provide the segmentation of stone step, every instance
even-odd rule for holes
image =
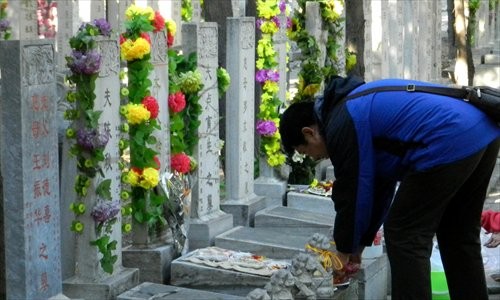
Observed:
[[[255,228],[239,226],[215,237],[215,246],[226,249],[246,252],[250,252],[254,254],[277,259],[291,259],[297,254],[305,251],[305,245],[312,235],[306,234],[301,235],[296,232],[283,233],[278,230],[274,230],[271,228]]]
[[[334,203],[330,197],[314,195],[300,192],[288,192],[286,206],[302,210],[320,214],[326,215],[334,219],[336,214],[334,207]]]
[[[124,293],[120,294],[117,298],[119,300],[144,300],[157,299],[168,300],[191,299],[200,299],[223,300],[236,300],[245,299],[245,297],[233,295],[224,294],[201,290],[185,288],[176,286],[159,284],[157,283],[145,282]]]
[[[331,215],[327,215],[290,207],[276,206],[259,211],[255,216],[255,228],[271,228],[275,231],[282,232],[286,234],[294,232],[303,235],[307,235],[311,236],[315,233],[320,233],[329,236],[334,223],[334,219]]]

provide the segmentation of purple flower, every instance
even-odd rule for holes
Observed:
[[[73,73],[79,74],[90,75],[98,72],[100,67],[101,59],[101,55],[95,50],[90,50],[84,53],[80,51],[74,50],[71,57],[68,57],[68,61],[67,65]]]
[[[0,20],[0,32],[3,32],[8,30],[9,28],[10,30],[10,23],[9,21],[4,19],[5,20]]]
[[[264,20],[260,18],[256,20],[256,25],[257,29],[261,30],[260,29],[261,27],[264,21]]]
[[[104,148],[107,144],[110,136],[108,132],[101,133],[96,129],[89,129],[81,128],[77,130],[76,138],[77,144],[81,147],[86,150],[92,151],[92,150],[100,148]]]
[[[281,12],[281,13],[285,13],[286,9],[286,4],[285,0],[281,0],[279,4],[279,8]]]
[[[286,20],[287,24],[287,29],[293,28],[292,27],[292,19],[289,17],[288,16]]]
[[[272,136],[277,130],[277,128],[274,122],[272,121],[265,121],[259,120],[256,125],[256,129],[259,134],[265,136]]]
[[[101,34],[109,37],[111,34],[111,26],[107,21],[106,19],[102,18],[100,19],[96,19],[93,21],[93,25],[94,25],[98,28],[99,28]]]
[[[260,83],[264,83],[267,79],[268,75],[267,74],[268,71],[264,69],[256,72],[256,81]]]
[[[275,16],[272,18],[272,20],[279,29],[280,27],[280,21],[279,17]]]
[[[278,82],[279,80],[279,73],[275,71],[269,70],[267,72],[267,80],[272,80],[270,81]]]
[[[91,216],[93,217],[94,221],[99,223],[103,223],[115,217],[120,211],[120,201],[116,200],[114,201],[103,201],[99,203],[92,209]]]

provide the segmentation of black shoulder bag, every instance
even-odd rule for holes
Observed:
[[[472,87],[468,86],[453,88],[455,87],[420,86],[412,84],[404,86],[386,86],[371,88],[355,94],[349,95],[345,98],[348,100],[359,97],[376,92],[387,91],[397,91],[418,92],[422,92],[448,96],[462,100],[473,105],[484,112],[496,122],[500,124],[500,90],[495,88],[484,86],[476,86]]]

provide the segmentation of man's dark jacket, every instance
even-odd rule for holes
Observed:
[[[362,246],[371,246],[374,237],[384,220],[393,198],[397,182],[402,180],[407,171],[421,171],[460,160],[479,151],[500,135],[500,128],[482,112],[471,105],[453,98],[425,93],[401,91],[387,91],[373,93],[346,101],[344,96],[375,87],[394,85],[437,85],[432,83],[395,79],[388,79],[365,83],[357,77],[337,78],[332,80],[325,89],[324,96],[316,100],[315,107],[315,114],[325,140],[334,169],[336,181],[331,195],[335,204],[336,216],[334,228],[334,238],[339,252],[354,253]]]

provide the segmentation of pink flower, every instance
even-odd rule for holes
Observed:
[[[165,26],[165,21],[163,17],[161,15],[159,11],[155,11],[155,17],[153,21],[153,25],[155,29],[154,28],[154,32],[161,31]]]
[[[172,155],[171,160],[171,168],[176,171],[180,173],[185,174],[189,172],[190,170],[190,158],[184,153],[180,153]]]
[[[157,118],[159,111],[159,105],[157,101],[154,97],[151,96],[147,96],[143,98],[142,103],[146,109],[151,113],[150,118],[153,119]]]
[[[274,122],[272,121],[265,121],[259,120],[256,125],[256,129],[259,134],[265,136],[272,136],[277,130],[277,128]]]
[[[185,108],[186,104],[185,95],[181,92],[180,91],[173,94],[169,95],[168,102],[169,109],[174,113],[177,113],[181,111]]]

